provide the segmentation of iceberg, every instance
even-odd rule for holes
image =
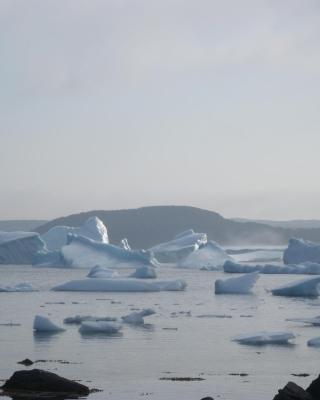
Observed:
[[[95,217],[91,217],[86,220],[82,226],[78,227],[60,226],[56,226],[52,228],[41,236],[45,243],[48,250],[60,250],[62,246],[66,245],[68,241],[68,234],[75,234],[83,236],[99,242],[105,243],[109,243],[107,229],[103,222],[99,218]]]
[[[194,251],[178,262],[176,266],[183,268],[193,268],[210,270],[215,269],[221,269],[225,262],[232,259],[215,241],[209,241],[197,250]]]
[[[155,314],[155,312],[153,309],[149,308],[147,309],[143,309],[142,311],[138,312],[134,312],[128,315],[121,317],[124,323],[135,325],[140,325],[144,324],[144,317],[149,316]]]
[[[285,264],[299,264],[308,261],[316,263],[320,263],[320,245],[316,243],[309,241],[301,239],[295,239],[293,238],[289,240],[288,246],[285,250],[283,254],[283,260]]]
[[[247,273],[258,272],[262,274],[291,274],[320,275],[320,264],[311,262],[306,262],[302,264],[292,265],[286,265],[282,266],[271,264],[260,265],[244,264],[239,263],[232,261],[228,260],[224,263],[223,268],[224,272],[229,273]]]
[[[312,347],[320,347],[320,337],[315,337],[317,338],[313,338],[307,341],[307,346]]]
[[[148,266],[144,266],[137,268],[134,273],[132,273],[129,277],[133,278],[142,279],[156,279],[157,277],[156,271],[154,267]]]
[[[99,333],[114,334],[118,333],[122,328],[121,324],[116,323],[112,322],[102,321],[84,321],[83,323],[82,321],[80,328],[79,327],[79,332],[83,334],[90,334]]]
[[[181,280],[169,281],[164,281],[146,282],[145,280],[129,279],[108,279],[86,278],[88,279],[74,280],[52,288],[53,291],[80,291],[103,292],[146,292],[169,291],[181,291],[185,289],[187,285],[185,281]]]
[[[295,336],[293,333],[284,331],[285,332],[276,332],[260,331],[262,332],[257,332],[239,335],[233,338],[233,340],[243,344],[253,345],[274,344],[288,344],[289,341],[295,338]]]
[[[87,277],[92,278],[113,278],[119,276],[119,274],[114,270],[102,267],[100,265],[96,265],[90,270],[87,276]]]
[[[308,318],[296,318],[286,319],[287,321],[294,322],[299,322],[312,325],[315,326],[320,326],[320,316],[316,316],[318,317]]]
[[[68,317],[63,320],[64,324],[74,324],[79,325],[83,322],[92,321],[102,321],[113,322],[117,320],[116,318],[112,317],[99,317],[87,315],[77,315],[73,317]]]
[[[37,252],[42,250],[44,247],[44,243],[41,239],[39,234],[32,232],[4,232],[0,231],[0,264],[31,264],[34,256]]]
[[[319,296],[319,292],[318,287],[320,283],[320,276],[315,278],[310,278],[293,282],[279,287],[271,290],[273,295],[282,296],[310,297],[315,297]]]
[[[37,315],[36,315],[34,319],[33,327],[34,331],[44,333],[52,333],[61,332],[66,330],[62,328],[53,323],[49,318],[43,316]]]
[[[125,238],[121,240],[120,243],[120,247],[126,250],[131,250],[131,248],[128,242],[127,238]]]
[[[34,287],[34,286],[28,283],[21,283],[11,286],[0,286],[0,292],[34,292],[39,290]]]
[[[256,272],[252,272],[254,273],[247,274],[239,277],[231,278],[224,280],[219,279],[215,281],[215,294],[250,294],[252,289],[254,285],[257,281],[260,275]]]
[[[168,263],[174,263],[180,261],[194,251],[205,245],[207,242],[207,235],[203,233],[196,233],[191,229],[174,236],[173,240],[153,246],[150,250],[152,251],[155,257],[159,262]]]

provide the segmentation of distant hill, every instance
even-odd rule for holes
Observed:
[[[0,231],[6,231],[10,232],[15,231],[33,231],[38,227],[44,224],[48,221],[46,220],[0,220]]]
[[[255,219],[237,218],[233,218],[234,221],[241,222],[254,222],[263,224],[275,227],[287,228],[292,229],[307,229],[320,228],[320,220],[297,220],[277,221],[273,220]]]

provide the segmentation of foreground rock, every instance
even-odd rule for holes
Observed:
[[[27,371],[24,370],[20,371],[16,371],[11,377],[2,387],[3,393],[28,392],[35,392],[58,393],[72,395],[88,395],[90,391],[88,387],[50,372],[38,369],[35,369]]]
[[[312,382],[309,387],[305,390],[296,384],[292,382],[288,382],[284,388],[279,390],[278,394],[275,396],[273,400],[320,400],[320,374],[319,377]]]

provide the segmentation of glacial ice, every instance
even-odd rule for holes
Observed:
[[[313,338],[307,341],[307,346],[312,347],[320,347],[320,337],[315,337],[317,338]]]
[[[273,295],[282,296],[287,296],[308,297],[315,297],[319,296],[319,291],[318,287],[320,283],[320,277],[310,278],[293,282],[279,287],[271,290]]]
[[[112,317],[102,317],[86,315],[77,315],[73,317],[68,317],[63,320],[64,324],[74,324],[79,325],[83,322],[88,321],[102,321],[113,322],[117,320],[116,318]]]
[[[187,285],[185,281],[181,280],[169,281],[154,281],[152,282],[144,280],[130,279],[106,279],[88,278],[86,279],[70,281],[55,287],[51,289],[54,291],[82,291],[105,292],[146,292],[169,291],[180,291],[185,289]]]
[[[117,271],[107,268],[99,266],[101,265],[96,265],[90,270],[87,276],[87,277],[92,278],[111,278],[118,277],[119,275]]]
[[[4,232],[0,231],[0,264],[31,264],[34,256],[37,252],[42,250],[44,247],[44,243],[41,239],[39,234],[32,232]]]
[[[320,275],[320,264],[311,262],[306,262],[302,264],[292,265],[286,265],[282,266],[271,264],[257,265],[247,264],[243,264],[232,261],[227,260],[223,266],[224,272],[229,273],[245,273],[258,272],[262,274],[291,274]]]
[[[156,271],[154,267],[148,266],[143,266],[138,268],[128,277],[132,278],[145,279],[156,279],[157,277]]]
[[[61,332],[65,330],[52,322],[49,318],[43,316],[37,315],[36,315],[34,319],[33,328],[36,332],[44,332],[48,333]]]
[[[212,241],[208,241],[207,243],[197,250],[194,251],[178,262],[177,266],[182,268],[186,268],[209,269],[209,270],[216,269],[221,269],[225,262],[232,259],[216,242]]]
[[[10,286],[0,286],[0,292],[34,292],[39,290],[32,285],[28,283],[21,283],[19,284],[18,284]]]
[[[144,324],[144,317],[146,317],[155,314],[155,312],[153,309],[149,308],[147,309],[143,309],[142,311],[138,312],[134,312],[128,315],[124,316],[121,317],[124,323],[135,325],[140,325]]]
[[[320,245],[316,243],[309,241],[301,239],[295,239],[293,238],[289,240],[288,246],[285,250],[283,254],[283,260],[285,264],[299,264],[308,261],[316,263],[320,263]]]
[[[262,332],[257,332],[239,335],[233,338],[233,340],[243,344],[253,345],[274,344],[288,344],[289,340],[296,338],[293,333],[284,331],[285,332],[276,332],[260,331]]]
[[[115,323],[116,322],[100,321],[83,321],[79,329],[79,332],[83,334],[90,334],[99,333],[114,334],[118,333],[122,328],[121,324]]]
[[[249,274],[243,275],[239,277],[231,278],[224,280],[219,279],[215,281],[215,294],[250,294],[251,290],[258,279],[260,275],[256,272],[254,272]]]
[[[99,218],[95,217],[91,217],[86,220],[82,226],[78,227],[60,226],[56,226],[52,228],[41,236],[45,243],[48,250],[60,250],[62,246],[66,245],[68,241],[68,234],[75,234],[83,236],[99,242],[105,243],[109,243],[107,229],[103,222]]]
[[[318,317],[308,318],[295,318],[285,319],[288,321],[294,322],[298,322],[308,324],[315,326],[320,326],[320,316],[316,316]]]
[[[154,253],[154,255],[159,262],[168,263],[174,263],[180,261],[194,251],[205,245],[207,242],[207,235],[203,233],[196,233],[191,229],[176,235],[171,241],[165,242],[152,247],[150,250]]]
[[[120,242],[120,245],[119,246],[124,249],[127,250],[131,250],[131,248],[128,242],[127,238],[123,238]]]

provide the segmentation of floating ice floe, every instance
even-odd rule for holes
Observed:
[[[48,250],[60,250],[62,246],[66,245],[68,241],[68,234],[75,234],[83,236],[99,242],[105,243],[109,243],[107,229],[106,227],[100,219],[96,217],[91,217],[86,220],[82,226],[78,227],[60,226],[56,226],[52,228],[41,236],[46,245]]]
[[[311,262],[306,262],[302,264],[292,265],[286,265],[282,266],[270,264],[261,265],[243,264],[232,261],[227,260],[223,266],[224,272],[229,273],[245,273],[258,272],[262,274],[295,274],[316,275],[320,275],[320,264]]]
[[[315,326],[320,326],[320,316],[316,316],[318,317],[308,318],[295,318],[285,319],[288,321],[292,322],[296,322],[308,324]]]
[[[55,324],[48,318],[43,316],[37,315],[36,315],[34,320],[33,327],[34,331],[41,333],[51,333],[60,332],[64,331],[64,329]]]
[[[44,243],[41,239],[39,234],[32,232],[4,232],[0,231],[0,264],[31,264],[34,256],[37,252],[42,250],[44,247]]]
[[[205,245],[207,242],[207,235],[203,233],[196,233],[191,229],[174,236],[173,240],[153,246],[150,250],[153,252],[156,258],[159,262],[168,263],[175,263],[184,258],[194,251]]]
[[[79,327],[79,332],[83,334],[90,334],[99,333],[114,334],[118,333],[122,328],[121,324],[116,323],[112,322],[102,321],[84,321],[83,323],[82,321],[80,328]]]
[[[283,253],[283,249],[243,249],[242,251],[237,253],[233,252],[233,258],[238,262],[244,263],[248,262],[252,263],[256,262],[257,263],[264,263],[277,261],[281,261]]]
[[[294,333],[283,331],[285,332],[276,332],[260,331],[262,332],[257,332],[239,335],[233,338],[233,340],[243,344],[253,345],[272,344],[288,344],[290,340],[294,339],[295,337]]]
[[[134,273],[132,273],[129,277],[133,278],[144,279],[156,279],[157,277],[156,271],[154,267],[148,266],[144,266],[137,268]]]
[[[34,292],[39,290],[32,285],[28,283],[21,283],[19,284],[18,284],[10,286],[0,286],[0,292]]]
[[[320,283],[320,276],[315,278],[310,278],[293,282],[279,287],[271,290],[273,295],[282,296],[287,296],[308,297],[315,297],[319,296],[319,291],[318,287]]]
[[[232,315],[222,314],[203,314],[195,316],[198,318],[219,318],[223,319],[225,318],[229,319],[232,318]]]
[[[320,337],[315,337],[317,338],[313,338],[307,341],[307,346],[312,347],[320,347]]]
[[[87,276],[87,277],[92,278],[111,278],[118,277],[119,275],[117,271],[107,268],[99,266],[101,265],[96,265],[90,270]]]
[[[293,238],[289,240],[288,246],[285,250],[283,254],[283,260],[285,264],[299,264],[308,261],[316,263],[320,263],[320,245],[316,243],[309,241],[301,239],[295,239]]]
[[[257,281],[260,275],[256,272],[252,272],[254,273],[247,274],[239,277],[231,278],[224,280],[219,279],[215,281],[215,294],[250,294],[252,289],[254,285]]]
[[[145,324],[144,323],[144,317],[146,317],[155,314],[155,312],[153,309],[149,308],[147,309],[143,309],[142,311],[138,312],[134,312],[128,315],[121,317],[123,321],[124,322],[128,324],[139,325]]]
[[[74,324],[79,325],[83,322],[92,321],[100,321],[113,322],[117,320],[117,318],[111,317],[101,317],[86,315],[77,315],[73,317],[68,317],[63,320],[64,324]]]
[[[178,262],[176,266],[183,268],[192,268],[212,270],[213,269],[221,269],[225,262],[232,259],[216,242],[212,241],[208,241],[207,243],[197,250],[194,251]]]
[[[184,280],[166,281],[154,281],[152,282],[143,280],[131,279],[105,279],[87,278],[89,279],[74,280],[55,287],[51,290],[58,291],[85,291],[108,292],[144,292],[167,291],[180,291],[185,289],[187,285]]]

